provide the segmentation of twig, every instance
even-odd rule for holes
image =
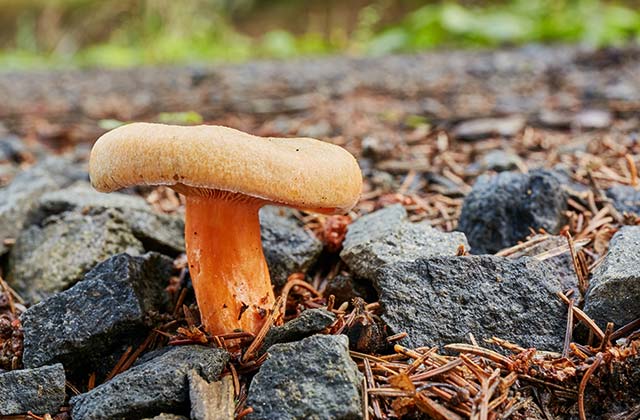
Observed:
[[[598,350],[599,352],[603,352],[609,347],[610,343],[610,338],[613,332],[614,325],[612,322],[608,322],[606,327],[604,336],[602,339],[600,346]]]
[[[335,294],[334,296],[333,294],[328,297],[327,302],[326,310],[330,312],[333,311],[335,303]]]
[[[636,165],[632,155],[626,153],[625,158],[630,174],[630,178],[629,182],[631,186],[635,186],[634,187],[638,185],[638,173]]]
[[[444,347],[449,350],[453,350],[459,352],[463,352],[473,354],[484,357],[495,362],[500,364],[509,369],[513,369],[514,362],[506,357],[494,351],[471,345],[460,343],[456,344],[452,344],[446,345]]]
[[[428,415],[434,419],[439,420],[462,420],[462,417],[450,411],[441,405],[437,403],[428,397],[421,393],[417,393],[416,396],[416,403],[420,410],[424,412]]]
[[[541,235],[533,238],[527,241],[509,248],[504,249],[500,251],[495,254],[497,256],[501,256],[505,257],[521,251],[525,249],[530,248],[548,239],[549,235]]]
[[[249,338],[254,339],[255,337],[256,336],[252,333],[247,331],[237,331],[239,332],[234,332],[222,334],[215,336],[223,340],[231,340],[245,338]]]
[[[576,391],[572,389],[564,387],[554,383],[533,377],[523,374],[518,375],[519,379],[527,380],[526,381],[539,384],[552,389],[565,392],[569,394],[576,394]]]
[[[284,317],[288,296],[292,289],[297,286],[306,289],[312,293],[317,296],[323,296],[314,287],[302,279],[305,276],[301,273],[295,273],[290,275],[285,285],[282,290],[281,295],[281,304],[282,308],[280,308],[279,313]]]
[[[242,357],[240,362],[245,363],[251,359],[255,353],[260,349],[269,330],[274,324],[276,318],[281,316],[282,307],[282,303],[286,297],[280,296],[273,305],[273,309],[253,341]]]
[[[122,365],[120,370],[118,373],[125,371],[130,368],[142,353],[151,343],[157,335],[156,331],[152,331],[145,340]]]
[[[405,332],[400,332],[402,333],[395,334],[387,337],[386,339],[387,343],[392,343],[400,340],[407,337],[409,335]]]
[[[575,317],[580,320],[584,322],[596,336],[600,340],[602,340],[604,336],[604,332],[602,331],[588,315],[578,308],[574,306],[573,309]],[[569,305],[570,300],[561,291],[556,294],[562,299],[565,304]]]
[[[253,411],[254,411],[252,407],[248,407],[243,410],[236,416],[236,420],[240,420],[249,414],[253,413]]]
[[[70,389],[75,395],[80,395],[81,393],[75,386],[68,381],[65,381],[65,383],[66,387]]]
[[[240,394],[241,388],[238,374],[236,369],[231,362],[230,364],[229,362],[229,369],[230,369],[233,381],[234,393],[234,398],[238,398]]]
[[[362,410],[364,414],[364,420],[370,420],[369,409],[368,388],[367,379],[366,377],[363,377],[362,382]]]
[[[613,342],[619,339],[640,328],[640,318],[639,318],[623,326],[617,330],[611,335],[610,340]]]
[[[118,373],[119,373],[123,365],[133,350],[133,346],[129,346],[121,356],[116,364],[108,374],[106,378],[105,377],[105,382],[111,380]]]
[[[96,372],[92,372],[89,377],[87,386],[87,390],[90,391],[95,388],[96,384]]]
[[[588,287],[588,282],[586,276],[589,273],[585,273],[581,265],[576,252],[573,239],[571,235],[568,230],[563,230],[562,234],[564,235],[567,240],[570,252],[571,259],[574,267],[574,270],[578,279],[578,285],[581,295],[584,296]]]
[[[446,364],[441,366],[437,368],[433,368],[421,373],[413,375],[410,378],[415,381],[419,381],[443,374],[456,367],[461,365],[463,363],[462,360],[458,358],[451,361]]]
[[[365,358],[363,359],[365,375],[365,382],[368,388],[376,388],[376,384],[374,379],[373,374],[369,360]],[[377,419],[382,419],[383,417],[382,411],[379,402],[377,398],[373,397],[371,401],[373,407],[374,413]],[[368,399],[368,392],[367,397]]]
[[[6,283],[2,277],[0,277],[0,288],[1,286],[3,292],[7,297],[8,304],[10,309],[10,311],[14,318],[17,317],[17,314],[15,305],[11,291],[10,287]]]
[[[568,310],[566,329],[562,354],[562,358],[568,358],[570,349],[570,345],[572,337],[573,331],[573,319],[574,299],[569,299]]]
[[[578,391],[578,404],[579,414],[580,420],[585,420],[587,419],[584,406],[584,396],[585,390],[590,378],[598,367],[601,362],[603,358],[603,353],[598,353],[595,358],[594,362],[592,364],[587,370],[584,375],[580,383]]]
[[[409,376],[410,375],[421,365],[437,350],[437,347],[433,347],[424,353],[412,362],[410,366],[403,373]]]
[[[183,305],[188,292],[187,288],[186,287],[181,290],[181,291],[176,302],[173,312],[173,317],[177,317],[178,314]]]

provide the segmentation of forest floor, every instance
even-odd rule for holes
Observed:
[[[572,46],[552,47],[531,46],[512,50],[436,53],[361,59],[342,58],[254,63],[227,66],[9,73],[0,74],[0,132],[16,134],[28,148],[17,160],[16,171],[0,172],[0,186],[9,185],[16,172],[39,160],[40,150],[86,154],[93,141],[108,129],[129,121],[221,124],[262,136],[309,136],[343,146],[358,158],[366,178],[361,201],[347,217],[298,214],[299,219],[324,242],[324,256],[308,277],[293,275],[282,290],[289,297],[283,313],[273,312],[270,322],[278,324],[297,316],[300,308],[328,308],[338,319],[324,332],[339,333],[377,318],[382,308],[374,301],[347,307],[322,294],[338,271],[350,271],[337,256],[349,225],[363,215],[398,202],[406,208],[410,221],[423,221],[444,232],[456,231],[463,203],[479,176],[513,170],[525,174],[538,167],[566,173],[569,188],[563,227],[556,232],[567,240],[552,252],[568,254],[577,278],[576,290],[561,295],[569,317],[562,353],[541,353],[495,338],[478,344],[472,334],[467,344],[453,343],[444,351],[433,348],[410,348],[401,344],[380,354],[365,343],[373,332],[352,332],[349,338],[363,341],[350,353],[365,376],[364,399],[368,419],[423,414],[440,419],[474,418],[582,418],[589,413],[620,419],[640,418],[640,397],[636,388],[640,380],[638,324],[599,326],[580,310],[593,270],[603,262],[611,238],[621,226],[640,224],[633,211],[622,211],[605,192],[614,186],[638,186],[637,166],[640,162],[640,49],[585,50]],[[256,345],[236,355],[236,415],[248,415],[245,401],[249,378],[264,359],[257,356]],[[169,190],[142,191],[149,202],[166,213],[175,212],[181,201]],[[173,340],[198,340],[190,314],[174,311],[178,324],[172,325]],[[497,252],[500,257],[516,256],[545,240],[546,232],[531,232],[532,238]],[[402,330],[389,337],[375,338],[392,344],[403,340]],[[97,384],[93,383],[73,384],[81,393]],[[626,371],[624,381],[614,373]]]

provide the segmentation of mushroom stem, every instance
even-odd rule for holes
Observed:
[[[186,195],[186,219],[185,234],[187,254],[192,281],[200,311],[202,321],[207,332],[214,335],[222,334],[240,330],[257,334],[274,302],[274,297],[267,265],[263,253],[258,212],[264,201],[242,195],[215,191],[208,195]]]

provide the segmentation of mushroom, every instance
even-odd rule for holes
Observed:
[[[228,127],[208,125],[186,127],[147,123],[134,123],[114,129],[99,138],[92,148],[89,167],[92,185],[99,191],[109,192],[136,185],[167,185],[186,197],[185,239],[190,272],[203,323],[207,332],[216,335],[240,330],[253,333],[258,332],[275,300],[262,248],[258,212],[264,204],[274,204],[328,214],[346,212],[354,206],[361,192],[362,176],[355,158],[341,147],[309,138],[278,138],[254,136]]]

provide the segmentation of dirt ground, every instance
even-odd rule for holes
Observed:
[[[396,133],[403,116],[420,115],[436,128],[447,128],[457,121],[479,117],[520,114],[532,117],[546,109],[573,111],[594,108],[605,108],[621,116],[637,114],[640,104],[640,49],[581,50],[575,47],[546,47],[532,46],[514,50],[467,52],[440,52],[420,55],[357,59],[333,58],[284,62],[261,62],[223,66],[194,66],[190,68],[141,68],[126,70],[59,71],[0,74],[0,117],[8,128],[49,140],[65,134],[75,141],[91,141],[97,133],[94,120],[110,118],[133,120],[152,118],[160,112],[195,110],[209,122],[224,122],[252,130],[269,131],[264,126],[283,120],[293,120],[292,127],[281,127],[280,131],[293,132],[301,125],[311,125],[318,121],[326,121],[331,128],[319,133],[322,137],[344,136],[348,144],[373,131],[380,137],[394,134],[378,131],[385,128]]]

